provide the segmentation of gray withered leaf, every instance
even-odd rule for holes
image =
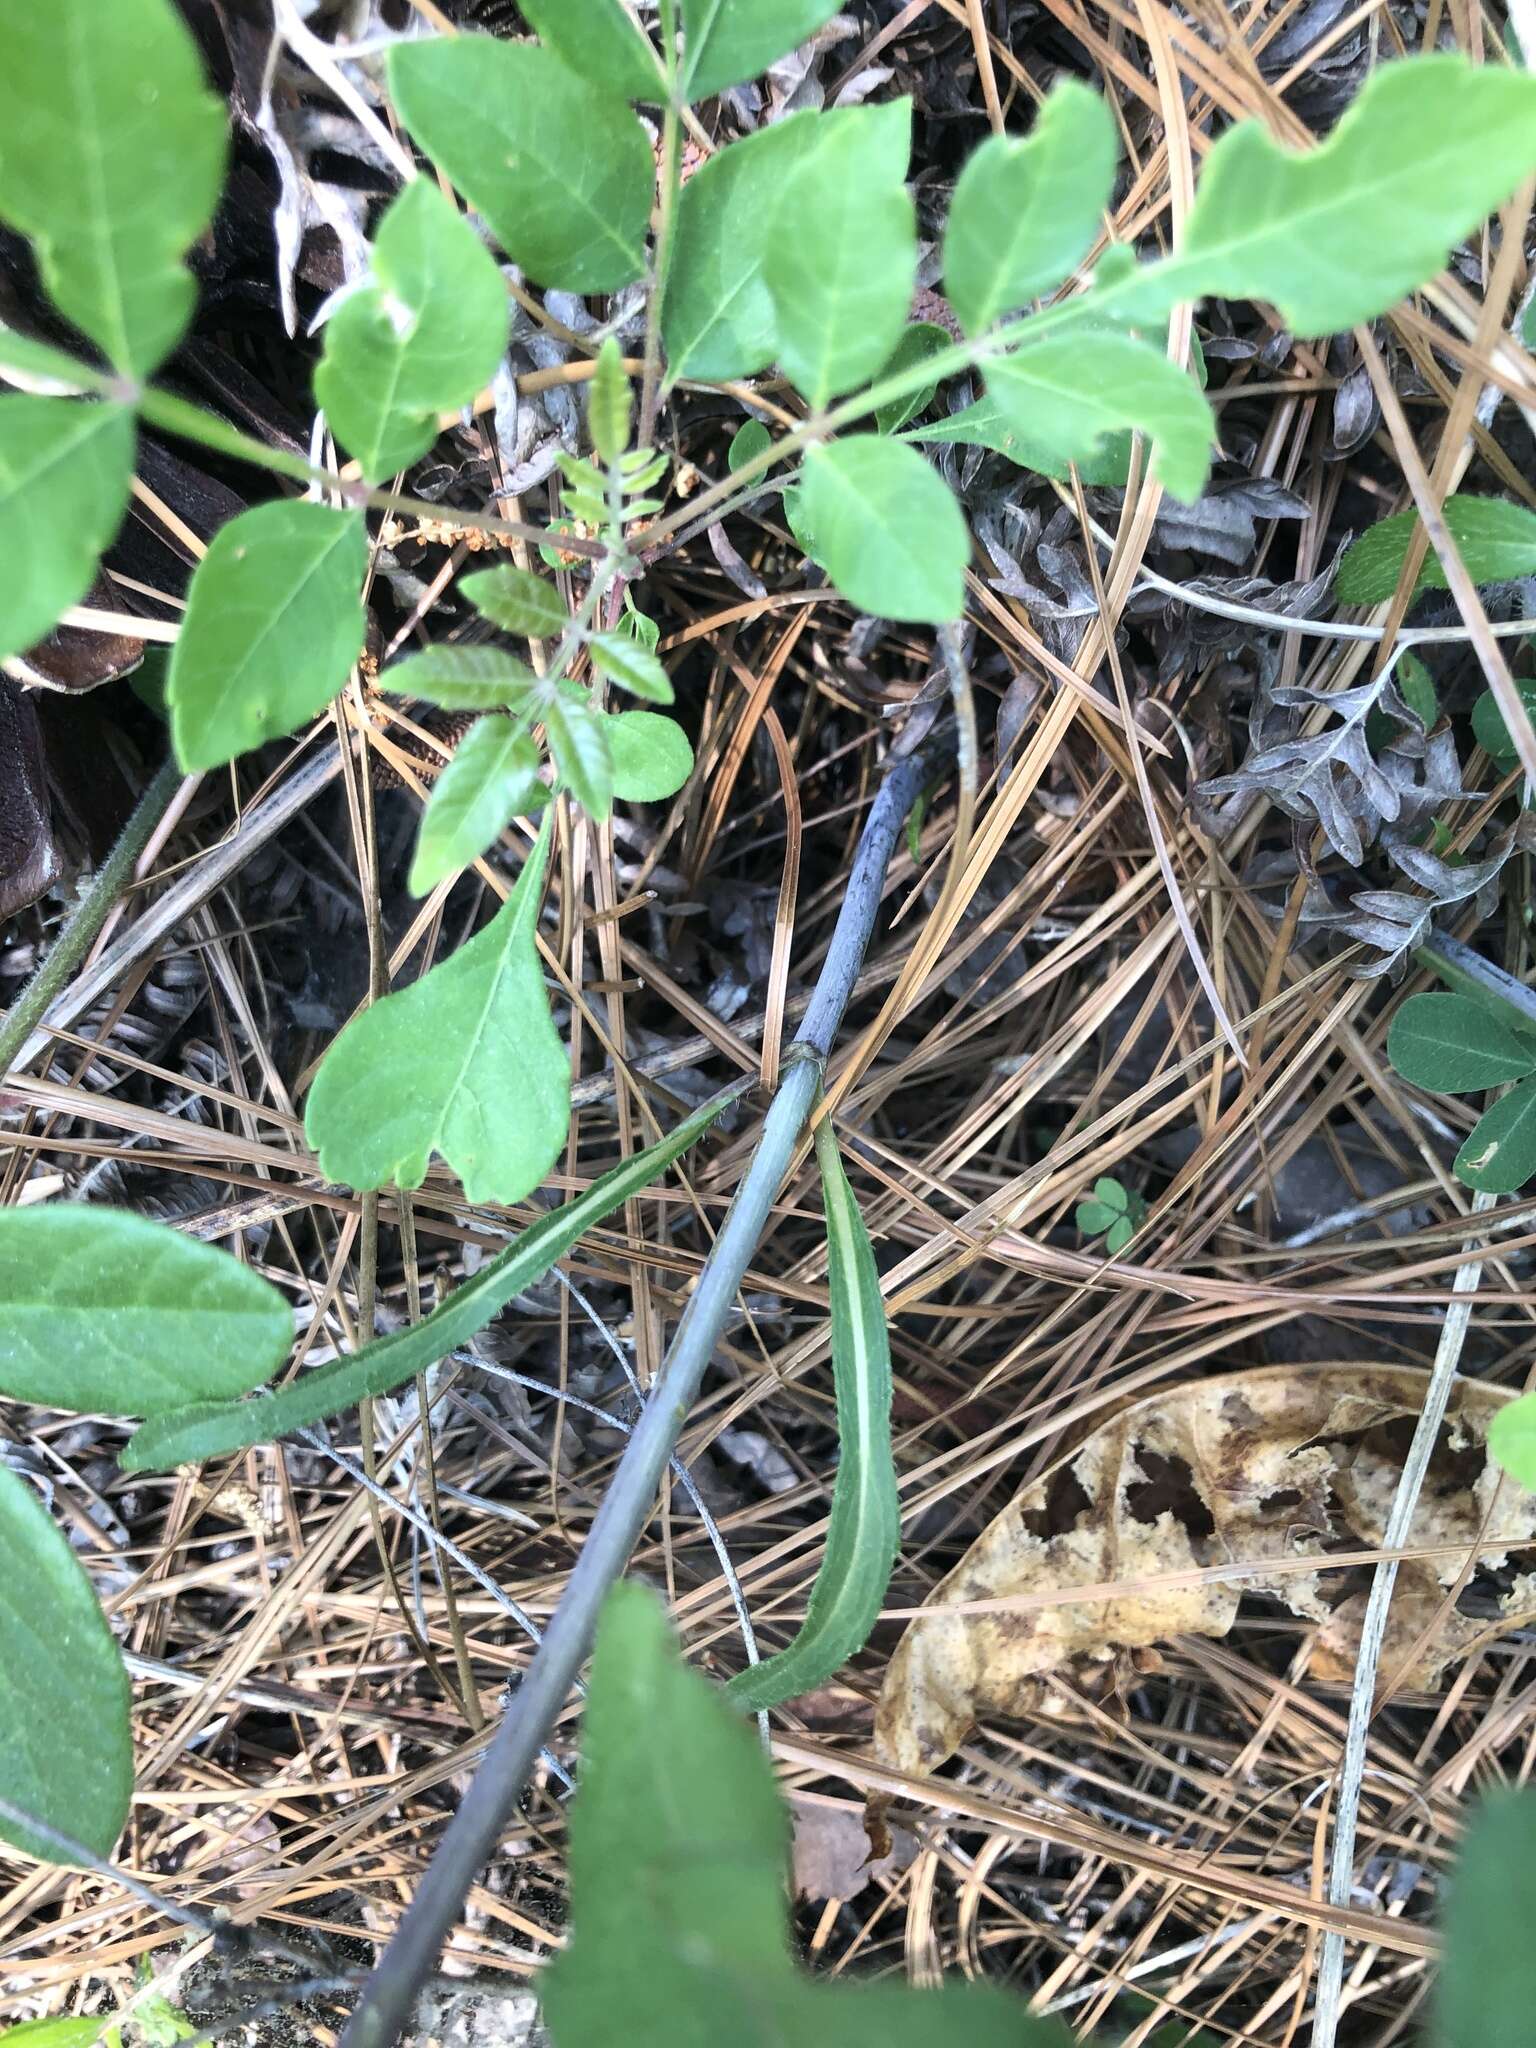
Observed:
[[[1356,962],[1352,970],[1360,980],[1388,976],[1395,982],[1401,978],[1413,950],[1431,934],[1433,906],[1428,898],[1404,890],[1370,889],[1354,892],[1345,908],[1336,907],[1316,885],[1305,898],[1300,921],[1304,927],[1329,927],[1342,937],[1369,948],[1375,957]]]

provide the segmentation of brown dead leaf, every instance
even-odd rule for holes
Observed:
[[[1324,1364],[1249,1371],[1154,1395],[1118,1412],[1014,1499],[937,1588],[892,1657],[876,1712],[875,1747],[882,1760],[914,1775],[933,1771],[951,1755],[979,1715],[1028,1713],[1045,1675],[1070,1666],[1091,1682],[1094,1669],[1177,1635],[1224,1636],[1245,1591],[1268,1594],[1321,1628],[1313,1676],[1347,1681],[1352,1677],[1363,1599],[1346,1571],[1295,1570],[1293,1562],[1379,1546],[1429,1376],[1420,1370],[1365,1364]],[[1536,1498],[1502,1475],[1484,1453],[1488,1420],[1513,1396],[1508,1390],[1457,1379],[1406,1548],[1464,1545],[1463,1554],[1407,1561],[1400,1567],[1380,1669],[1398,1685],[1427,1689],[1477,1642],[1536,1617],[1536,1584],[1523,1571],[1478,1596],[1477,1613],[1447,1613],[1421,1651],[1406,1663],[1498,1501],[1478,1555],[1482,1570],[1502,1573],[1512,1552],[1536,1547]],[[1223,1564],[1275,1566],[1239,1578],[1168,1584],[1170,1576]],[[945,1615],[944,1608],[1005,1598],[1021,1601],[1012,1611]],[[1082,1601],[1054,1598],[1075,1588],[1114,1588]]]
[[[910,1865],[918,1853],[918,1839],[908,1828],[892,1827],[890,1849],[873,1861],[862,1810],[856,1803],[796,1792],[790,1801],[793,1824],[793,1869],[795,1894],[816,1901],[852,1899],[876,1878],[892,1875]]]

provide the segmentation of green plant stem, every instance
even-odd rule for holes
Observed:
[[[796,1148],[872,932],[886,869],[906,813],[922,785],[927,765],[919,753],[899,763],[879,791],[863,829],[832,939],[805,1019],[786,1056],[781,1083],[767,1113],[759,1142],[691,1296],[648,1400],[591,1526],[548,1629],[471,1785],[346,2028],[341,2048],[390,2048],[409,2020],[418,1989],[430,1974],[475,1876],[494,1852],[545,1737],[567,1697],[590,1644],[600,1607],[654,1509],[655,1496]]]
[[[661,344],[661,324],[669,273],[680,183],[680,118],[674,84],[663,115],[660,166],[660,201],[654,260],[654,279],[647,309],[637,446],[648,446],[654,438],[658,397]]]
[[[166,811],[183,778],[175,760],[168,760],[155,775],[109,854],[85,890],[40,968],[9,1010],[0,1029],[0,1075],[9,1071],[19,1062],[24,1046],[50,1005],[76,971],[130,879],[139,857]]]

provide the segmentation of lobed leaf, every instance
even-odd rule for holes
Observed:
[[[361,1189],[418,1187],[435,1152],[458,1174],[470,1203],[519,1201],[541,1182],[559,1154],[569,1120],[569,1060],[550,1014],[535,938],[549,839],[547,823],[506,902],[491,924],[414,983],[374,1004],[346,1025],[320,1063],[308,1100],[304,1130],[326,1176]]]
[[[1453,494],[1444,501],[1444,521],[1473,581],[1482,585],[1536,575],[1536,512],[1509,501],[1468,494]],[[1421,524],[1416,510],[1390,517],[1369,528],[1344,554],[1337,572],[1334,589],[1341,603],[1366,605],[1385,602],[1393,596],[1410,545]],[[1427,549],[1413,591],[1448,588],[1443,567],[1433,549]]]
[[[170,0],[51,0],[47,6],[20,5],[7,9],[4,65],[0,65],[0,218],[33,239],[45,287],[59,309],[126,375],[141,380],[171,351],[190,322],[197,289],[182,259],[212,217],[225,171],[225,108],[205,84],[196,43]]]
[[[1515,1192],[1536,1174],[1536,1080],[1521,1080],[1484,1113],[1457,1153],[1453,1168],[1461,1180],[1478,1191],[1497,1193]]]
[[[1021,141],[994,135],[969,156],[957,182],[943,238],[944,290],[962,324],[974,336],[998,319],[1052,290],[1072,273],[1091,247],[1111,195],[1119,148],[1114,120],[1101,96],[1069,77],[1058,82],[1046,96],[1030,135]]]
[[[418,177],[405,187],[384,214],[373,244],[370,279],[341,302],[324,328],[324,353],[314,377],[316,396],[342,444],[357,458],[366,479],[377,484],[407,466],[437,438],[437,414],[466,405],[489,383],[506,347],[509,315],[506,288],[499,269],[481,240],[430,178]]]
[[[753,78],[820,29],[837,10],[838,0],[744,0],[682,0],[684,47],[681,84],[685,98],[696,101]]]
[[[379,687],[393,694],[423,699],[449,709],[484,711],[524,705],[539,687],[539,680],[527,665],[497,647],[442,645],[421,652],[391,666],[379,677]]]
[[[254,1399],[234,1404],[201,1404],[151,1419],[134,1434],[120,1457],[124,1470],[133,1471],[197,1461],[271,1440],[352,1407],[365,1398],[387,1394],[468,1342],[518,1294],[531,1287],[593,1227],[644,1189],[708,1129],[739,1088],[707,1102],[662,1139],[599,1177],[583,1194],[542,1215],[469,1278],[421,1322],[365,1345]]]
[[[22,651],[46,635],[91,586],[100,555],[115,536],[127,504],[133,471],[135,438],[132,412],[123,405],[21,395],[0,395],[0,556],[6,567],[0,594],[0,656]]]
[[[1495,1087],[1536,1072],[1536,1042],[1526,1042],[1485,1004],[1463,994],[1423,993],[1408,998],[1393,1015],[1388,1036],[1388,1057],[1395,1071],[1415,1086],[1439,1092],[1467,1092]]]
[[[521,10],[534,30],[567,66],[591,85],[624,98],[661,103],[667,98],[665,75],[657,49],[621,0],[527,0]]]
[[[1197,382],[1149,343],[1111,332],[1091,331],[1047,337],[987,364],[988,391],[1004,420],[1027,442],[1060,463],[1101,458],[1113,434],[1128,427],[1145,433],[1152,442],[1152,473],[1172,495],[1189,504],[1200,496],[1208,476],[1215,421]]]
[[[394,102],[413,137],[485,220],[508,255],[537,283],[577,292],[614,291],[641,275],[655,172],[650,142],[625,102],[585,82],[545,48],[474,34],[393,44],[387,65]]]
[[[288,733],[319,711],[342,686],[364,643],[365,622],[360,593],[368,555],[363,515],[301,499],[259,505],[229,521],[215,535],[189,586],[186,612],[171,656],[166,686],[177,760],[187,772],[220,766],[275,735]]]
[[[890,1434],[892,1387],[889,1339],[882,1291],[871,1243],[826,1117],[814,1129],[827,1233],[832,1352],[839,1452],[823,1560],[813,1584],[803,1625],[786,1649],[735,1676],[724,1690],[738,1705],[753,1710],[779,1704],[823,1683],[866,1644],[881,1610],[900,1540],[900,1508]]]
[[[906,99],[850,110],[846,121],[823,133],[812,152],[786,175],[767,241],[763,273],[774,303],[779,362],[813,409],[870,379],[889,358],[902,333],[915,284],[917,259],[915,209],[903,182],[910,145],[911,102]]]
[[[43,1506],[23,1480],[0,1462],[0,1786],[7,1801],[106,1858],[126,1821],[133,1785],[130,1689],[123,1662],[84,1569]],[[0,1837],[49,1864],[61,1861],[59,1851],[34,1830],[0,1815]]]
[[[496,842],[514,817],[528,814],[547,800],[549,793],[540,776],[541,752],[512,720],[495,715],[478,719],[441,772],[422,815],[408,886],[413,895],[424,896],[439,882],[469,864]]]
[[[649,802],[666,800],[682,788],[693,771],[694,755],[686,734],[674,720],[653,712],[599,713],[611,765],[613,797],[626,801]]]
[[[271,1378],[287,1357],[293,1330],[292,1312],[276,1288],[227,1253],[131,1212],[63,1202],[0,1210],[0,1298],[7,1304],[0,1328],[0,1389],[12,1398],[69,1411],[144,1415],[204,1398],[224,1398],[245,1392]]]
[[[588,642],[588,651],[594,667],[603,675],[630,694],[652,702],[670,704],[675,700],[672,684],[660,662],[650,650],[638,644],[630,632],[615,631],[593,635]]]
[[[928,463],[906,444],[873,434],[847,437],[809,450],[792,517],[797,536],[849,600],[871,614],[904,621],[939,624],[960,616],[964,601],[964,573],[969,560],[971,538],[952,494]]]

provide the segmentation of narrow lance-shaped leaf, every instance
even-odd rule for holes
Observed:
[[[466,1343],[518,1294],[536,1283],[589,1230],[644,1189],[708,1129],[744,1083],[702,1106],[661,1140],[602,1175],[583,1194],[546,1213],[485,1264],[422,1321],[304,1374],[276,1391],[236,1404],[199,1404],[149,1421],[132,1436],[120,1459],[126,1471],[166,1468],[266,1442],[352,1407],[365,1398],[389,1393]]]
[[[0,1791],[12,1805],[103,1857],[110,1854],[127,1816],[133,1781],[129,1686],[122,1660],[87,1577],[69,1545],[26,1483],[0,1463]],[[0,1837],[51,1864],[66,1860],[47,1837],[0,1814]]]
[[[650,802],[666,800],[683,787],[692,771],[695,757],[687,737],[676,721],[656,713],[634,712],[599,714],[610,759],[613,797],[627,801]]]
[[[1536,512],[1507,500],[1455,493],[1444,501],[1443,517],[1473,582],[1483,584],[1536,576]],[[1420,524],[1417,513],[1409,512],[1390,517],[1369,528],[1348,550],[1339,565],[1334,588],[1341,603],[1376,605],[1392,597],[1410,544]],[[1419,570],[1414,590],[1447,588],[1444,568],[1432,549],[1428,549]]]
[[[133,414],[122,405],[20,395],[0,396],[0,558],[6,566],[0,585],[0,656],[20,652],[42,638],[89,589],[101,553],[115,536],[127,504],[134,461]]]
[[[395,44],[389,52],[389,75],[394,102],[414,138],[483,217],[509,256],[540,284],[580,292],[613,291],[641,275],[655,172],[650,142],[624,101],[593,88],[542,47],[472,34]]]
[[[1536,1080],[1525,1080],[1515,1085],[1485,1112],[1459,1150],[1453,1166],[1459,1178],[1476,1190],[1494,1193],[1514,1193],[1536,1174]]]
[[[600,460],[607,466],[616,463],[628,447],[631,429],[631,395],[629,379],[618,343],[611,334],[606,337],[598,353],[588,392],[588,423],[592,444]]]
[[[1130,426],[1151,438],[1153,475],[1175,496],[1188,504],[1198,498],[1208,477],[1215,422],[1197,382],[1151,344],[1108,331],[1049,336],[987,364],[988,392],[1006,421],[1026,440],[1062,462],[1095,458],[1111,435]]]
[[[810,404],[817,408],[872,377],[888,359],[902,332],[915,283],[917,258],[915,210],[902,181],[910,142],[911,101],[900,100],[856,110],[786,177],[768,238],[764,273],[774,304],[781,366]]]
[[[508,307],[505,283],[488,249],[429,177],[417,177],[393,201],[378,226],[369,281],[342,301],[324,328],[324,356],[315,373],[315,393],[340,441],[357,458],[367,480],[378,483],[412,462],[437,438],[437,414],[467,405],[492,378],[507,343]]]
[[[460,743],[452,759],[440,773],[422,817],[408,884],[413,895],[424,895],[440,881],[467,865],[496,842],[514,816],[526,815],[548,798],[548,791],[540,778],[541,752],[511,719],[494,715],[480,719]]]
[[[5,60],[0,67],[0,217],[34,239],[45,286],[62,312],[98,345],[117,369],[137,379],[148,375],[178,341],[192,315],[196,286],[181,259],[213,215],[225,165],[225,110],[205,84],[196,43],[169,0],[50,0],[47,6],[21,5],[6,9]]]
[[[556,688],[548,697],[543,708],[547,737],[561,780],[593,822],[602,823],[610,814],[613,791],[613,770],[603,718],[581,690]]]
[[[665,76],[658,51],[621,0],[526,0],[521,10],[537,33],[571,69],[591,85],[629,99],[660,103],[666,96]]]
[[[535,939],[549,840],[547,820],[508,900],[489,925],[412,985],[374,1004],[345,1026],[320,1063],[306,1109],[305,1131],[327,1177],[364,1189],[418,1187],[435,1152],[458,1174],[469,1202],[515,1202],[539,1185],[560,1153],[569,1120],[569,1060],[552,1019]]]
[[[814,1130],[827,1232],[832,1350],[839,1451],[824,1557],[812,1588],[804,1624],[786,1649],[731,1679],[726,1694],[748,1710],[771,1706],[823,1683],[866,1644],[879,1614],[900,1540],[899,1499],[889,1433],[892,1385],[888,1329],[875,1256],[827,1118]]]
[[[360,593],[368,553],[363,515],[295,499],[261,505],[238,516],[219,529],[192,578],[183,622],[171,656],[167,687],[176,757],[187,772],[217,767],[274,736],[290,732],[320,710],[342,686],[363,645],[365,623]]]
[[[1117,317],[1152,320],[1180,301],[1209,295],[1266,300],[1278,307],[1287,325],[1303,335],[1331,334],[1379,315],[1443,268],[1452,247],[1482,222],[1536,166],[1536,74],[1437,53],[1380,64],[1324,144],[1300,153],[1281,147],[1258,121],[1244,121],[1223,135],[1206,158],[1181,246],[1168,262],[1148,265],[1111,290]]]
[[[971,552],[968,530],[954,498],[936,472],[911,447],[878,435],[857,435],[810,449],[792,515],[797,534],[849,601],[872,614],[911,622],[942,623],[960,616],[964,602],[964,573]]]
[[[1438,1091],[1459,1092],[1492,1088],[1536,1072],[1536,1041],[1526,1043],[1485,1004],[1461,994],[1424,993],[1408,998],[1394,1014],[1388,1034],[1388,1055],[1394,1070],[1413,1085]]]
[[[1067,279],[1091,246],[1111,195],[1118,150],[1114,120],[1101,97],[1073,79],[1063,79],[1048,92],[1028,139],[988,138],[968,158],[958,180],[945,231],[943,253],[945,291],[961,323],[974,335]]]
[[[682,0],[684,43],[682,86],[687,98],[697,101],[754,77],[816,32],[837,12],[838,0]]]
[[[226,1252],[182,1235],[168,1225],[127,1212],[72,1202],[0,1209],[0,1389],[13,1398],[66,1410],[142,1416],[197,1400],[242,1394],[273,1376],[287,1356],[293,1329],[292,1312],[277,1289]]]
[[[534,573],[506,564],[461,577],[457,588],[482,615],[509,633],[535,637],[551,637],[564,631],[570,617],[555,587]]]

